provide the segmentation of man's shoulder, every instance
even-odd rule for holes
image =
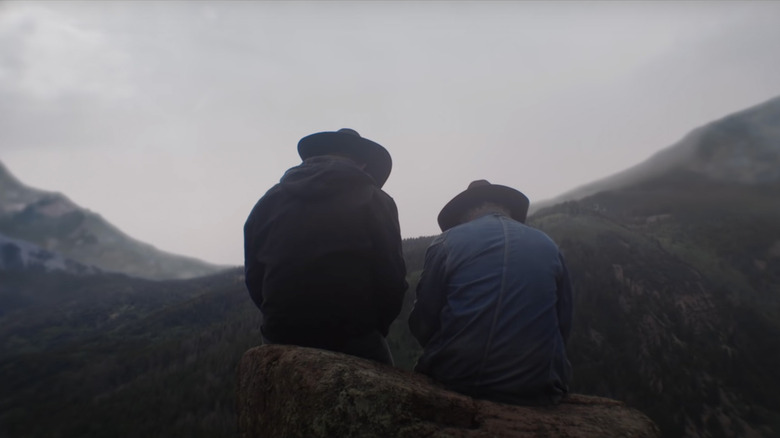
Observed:
[[[264,211],[270,208],[273,209],[275,204],[279,203],[279,198],[284,195],[279,183],[277,183],[269,189],[260,197],[251,210],[247,219],[247,224],[259,215],[262,215]]]
[[[485,216],[474,220],[460,224],[445,231],[433,242],[436,243],[444,243],[451,248],[460,248],[464,250],[470,250],[487,245],[492,241],[503,238],[504,232],[500,222],[495,217]]]
[[[394,199],[380,188],[375,185],[371,185],[378,199],[381,199],[383,203],[384,202],[392,205],[395,206],[395,202]]]
[[[525,224],[521,224],[524,230],[523,235],[526,242],[531,243],[538,247],[546,247],[555,252],[559,252],[559,248],[556,242],[551,237],[541,230]]]
[[[284,194],[284,190],[282,188],[280,183],[277,183],[270,188],[260,197],[255,206],[255,208],[264,204],[271,202],[276,198]]]
[[[539,229],[525,223],[522,223],[508,218],[504,218],[509,222],[510,222],[513,227],[524,230],[523,232],[533,235],[544,236],[549,238],[546,233]]]

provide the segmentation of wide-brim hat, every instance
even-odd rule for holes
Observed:
[[[522,192],[506,186],[492,184],[485,180],[472,181],[466,190],[457,195],[444,206],[438,216],[439,227],[444,231],[461,224],[464,214],[469,210],[480,205],[485,202],[492,202],[504,206],[509,210],[511,218],[519,222],[525,223],[529,206],[529,200]]]
[[[390,175],[392,167],[392,160],[388,151],[378,143],[362,137],[355,130],[344,128],[334,132],[321,132],[309,135],[301,139],[298,144],[298,153],[302,160],[315,156],[335,154],[348,156],[359,162],[366,163],[365,172],[372,176],[378,187],[382,187]]]

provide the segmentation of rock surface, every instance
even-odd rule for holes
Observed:
[[[425,376],[354,357],[321,350],[288,346],[270,345],[248,349],[239,364],[237,406],[240,437],[245,438],[278,437],[544,437],[552,438],[617,437],[659,437],[658,428],[643,414],[611,399],[571,394],[561,405],[553,408],[514,406],[473,399],[441,388]]]

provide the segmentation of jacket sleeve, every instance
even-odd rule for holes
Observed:
[[[252,218],[255,214],[253,210],[244,227],[244,263],[245,283],[250,296],[259,309],[263,303],[262,289],[265,271],[265,266],[257,260],[257,249],[254,243],[256,241]]]
[[[556,303],[559,325],[559,329],[565,345],[568,341],[570,334],[572,325],[573,313],[573,291],[568,270],[562,255],[558,255],[562,267],[562,271],[557,280],[557,305]]]
[[[403,257],[402,244],[397,208],[392,198],[382,192],[376,201],[371,219],[373,226],[374,249],[375,253],[373,266],[377,308],[378,328],[383,335],[387,336],[390,326],[401,311],[404,295],[408,287],[405,262]]]
[[[431,338],[440,329],[440,313],[446,301],[446,276],[445,272],[446,262],[446,254],[443,237],[438,237],[426,251],[424,267],[420,280],[417,286],[415,304],[409,318],[409,326],[412,334],[424,348]]]

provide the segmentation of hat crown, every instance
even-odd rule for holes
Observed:
[[[467,189],[472,189],[478,187],[490,186],[492,184],[488,181],[484,179],[480,179],[482,180],[476,180],[471,182],[468,187]]]
[[[337,132],[351,135],[355,136],[359,138],[362,138],[356,130],[349,128],[342,128],[337,131]]]

